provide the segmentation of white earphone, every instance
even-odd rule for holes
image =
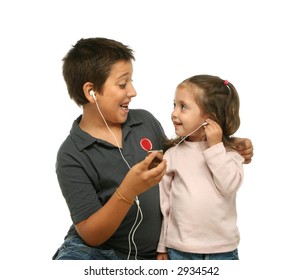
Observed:
[[[92,98],[96,101],[96,99],[95,92],[92,90],[91,89],[89,93]]]

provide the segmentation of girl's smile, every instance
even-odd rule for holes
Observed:
[[[185,87],[181,87],[176,89],[174,104],[174,109],[171,115],[172,120],[175,130],[176,135],[184,137],[191,133],[195,130],[203,123],[205,119],[202,114],[202,113],[193,96],[193,94],[188,91]],[[204,129],[199,129],[188,137],[188,140],[193,141],[198,141],[204,134]]]

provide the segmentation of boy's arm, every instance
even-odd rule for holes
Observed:
[[[104,206],[97,211],[88,218],[80,222],[75,225],[78,233],[88,246],[98,246],[100,245],[110,238],[120,225],[130,208],[136,197],[153,186],[159,183],[159,182],[165,173],[166,167],[166,162],[162,161],[158,166],[150,170],[147,168],[157,153],[151,154],[146,159],[132,167],[118,188],[118,191],[114,193]]]

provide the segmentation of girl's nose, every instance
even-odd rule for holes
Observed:
[[[171,116],[172,118],[176,118],[177,116],[177,109],[175,106],[174,109],[172,111]]]

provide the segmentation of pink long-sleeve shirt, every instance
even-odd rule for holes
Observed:
[[[167,247],[186,252],[199,253],[215,253],[232,251],[238,247],[240,236],[237,226],[236,193],[243,181],[243,157],[234,151],[227,151],[222,143],[213,146],[209,149],[206,142],[193,142],[185,141],[176,148],[172,147],[166,152],[164,157],[167,161],[167,171],[160,184],[160,199],[163,218],[162,229],[158,247],[158,252],[166,252]]]

